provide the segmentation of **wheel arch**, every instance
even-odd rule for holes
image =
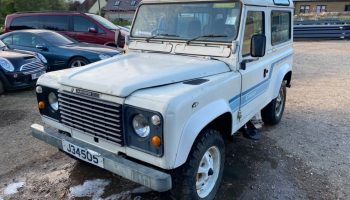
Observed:
[[[207,105],[195,113],[188,121],[182,132],[179,143],[175,161],[174,168],[176,168],[184,164],[187,160],[190,152],[195,142],[200,135],[203,130],[207,128],[211,128],[218,131],[222,134],[224,139],[229,138],[232,133],[232,126],[233,118],[231,110],[227,101],[223,100],[219,100],[214,102]]]
[[[285,64],[281,66],[277,74],[277,78],[275,79],[276,83],[275,81],[273,85],[274,86],[273,91],[273,98],[276,98],[278,95],[282,81],[287,81],[287,86],[290,87],[291,80],[292,76],[292,68],[290,64],[289,63],[285,63]]]

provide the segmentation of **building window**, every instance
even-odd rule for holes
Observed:
[[[131,6],[135,6],[136,4],[136,0],[132,0],[131,2]]]
[[[310,11],[310,5],[301,5],[300,8],[300,13],[309,13]]]
[[[317,5],[316,10],[317,13],[327,12],[327,9],[326,11],[327,6],[325,5]]]
[[[114,6],[119,6],[120,5],[120,1],[118,0],[114,3]]]
[[[273,46],[276,45],[286,42],[291,40],[291,13],[286,11],[272,11],[271,16],[271,41]]]
[[[346,5],[345,7],[345,11],[350,12],[350,5]]]

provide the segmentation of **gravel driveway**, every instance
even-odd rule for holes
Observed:
[[[350,58],[350,41],[331,41],[327,42],[299,42],[295,43],[296,52],[292,88],[288,90],[288,97],[286,111],[282,121],[277,127],[264,127],[262,141],[256,142],[245,139],[239,135],[227,146],[227,162],[225,167],[224,178],[217,199],[229,200],[236,199],[350,199],[350,141],[349,137],[350,131]],[[0,200],[15,199],[107,199],[111,200],[120,199],[165,199],[165,194],[155,193],[103,170],[74,160],[43,143],[32,138],[30,134],[30,125],[35,122],[40,123],[34,91],[30,90],[13,92],[0,96]]]

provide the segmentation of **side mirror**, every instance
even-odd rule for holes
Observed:
[[[46,46],[42,45],[36,45],[36,48],[43,51],[48,51],[48,48]]]
[[[95,28],[92,27],[87,30],[91,33],[97,33],[97,32],[96,28]]]
[[[251,39],[251,56],[256,58],[265,56],[266,46],[266,36],[262,34],[256,34],[258,35],[254,35]]]

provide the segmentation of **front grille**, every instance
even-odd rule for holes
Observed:
[[[25,64],[21,66],[20,71],[26,72],[29,71],[34,71],[45,68],[45,65],[44,65],[39,61],[35,59],[36,60],[29,63]]]
[[[58,96],[60,109],[61,121],[64,125],[83,132],[89,135],[107,140],[120,146],[123,146],[124,144],[122,124],[122,105],[102,100],[95,98],[64,91],[61,91]]]

